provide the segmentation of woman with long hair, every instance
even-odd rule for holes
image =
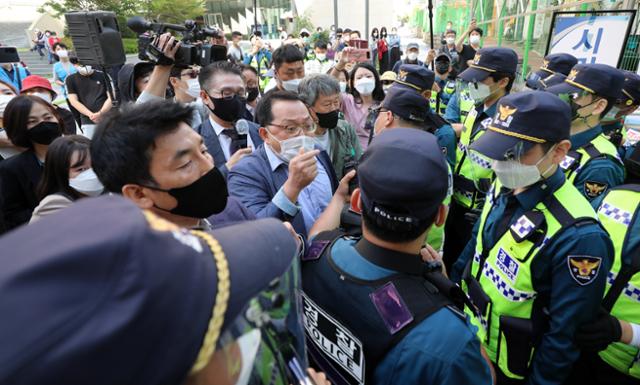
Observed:
[[[374,27],[371,32],[370,38],[369,41],[369,45],[371,52],[371,62],[374,68],[377,68],[378,59],[377,54],[377,46],[379,38],[379,32],[377,27]]]
[[[37,195],[40,200],[39,205],[34,209],[30,223],[69,206],[76,200],[89,196],[96,196],[101,194],[104,188],[91,168],[90,147],[91,140],[78,134],[57,138],[49,147],[46,158],[43,176],[37,188]]]
[[[380,29],[380,39],[378,40],[377,47],[378,54],[377,54],[379,62],[379,70],[381,74],[391,69],[389,61],[389,47],[387,39],[387,30],[385,26]]]

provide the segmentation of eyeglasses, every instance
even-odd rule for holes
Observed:
[[[288,126],[271,123],[268,125],[277,127],[284,130],[288,135],[297,135],[302,132],[307,133],[311,133],[315,132],[316,128],[316,123],[312,121],[300,126]]]
[[[247,92],[245,88],[238,89],[232,90],[234,89],[230,89],[226,88],[228,89],[217,90],[213,90],[211,93],[213,97],[218,98],[222,97],[221,98],[226,100],[230,100],[235,96],[237,96],[241,98],[247,98]]]
[[[199,71],[195,70],[192,70],[187,72],[181,73],[180,77],[184,77],[188,76],[189,78],[194,79],[198,78],[199,74]]]

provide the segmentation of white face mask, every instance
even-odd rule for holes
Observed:
[[[188,79],[186,82],[188,86],[188,87],[186,91],[187,95],[188,95],[194,98],[198,98],[199,95],[201,90],[200,85],[198,79]]]
[[[478,35],[473,35],[469,37],[469,40],[470,44],[474,45],[478,45],[480,43],[481,37]]]
[[[412,61],[416,61],[418,57],[418,53],[414,52],[409,52],[407,55],[408,60]]]
[[[30,94],[38,97],[44,100],[48,103],[51,104],[52,102],[52,97],[50,93],[37,92],[37,93]]]
[[[491,94],[491,90],[489,86],[483,83],[470,83],[468,88],[469,90],[469,94],[470,98],[474,101],[476,105],[481,103],[485,101]]]
[[[284,90],[296,93],[298,93],[298,87],[300,83],[301,79],[291,79],[293,80],[282,81],[282,86]]]
[[[85,65],[87,66],[81,66],[78,68],[78,72],[83,76],[88,76],[92,74],[93,74],[93,70],[91,66],[89,65]]]
[[[375,88],[375,80],[371,78],[362,78],[355,82],[355,88],[360,94],[361,95],[367,96],[372,95],[373,92]]]
[[[314,149],[317,143],[315,139],[309,136],[303,135],[283,140],[279,140],[269,133],[273,139],[279,143],[280,147],[280,152],[275,155],[288,164],[294,157],[298,155],[301,148],[303,148],[306,152],[310,151]]]
[[[605,121],[609,121],[616,120],[616,116],[619,112],[621,110],[617,107],[615,106],[611,108],[611,109],[605,116],[602,120]]]
[[[501,184],[508,189],[514,189],[521,188],[533,185],[541,179],[543,175],[547,173],[553,166],[553,164],[541,174],[537,166],[553,151],[553,147],[549,152],[544,155],[535,165],[525,165],[515,160],[499,161],[493,161],[492,168]]]
[[[446,42],[448,45],[452,45],[455,44],[455,38],[451,37],[447,37],[449,38],[446,38]]]
[[[322,61],[326,60],[326,54],[316,54],[316,58],[320,61]]]
[[[343,93],[345,93],[347,88],[347,83],[345,82],[339,82],[340,90]]]
[[[68,56],[68,51],[64,50],[60,50],[55,53],[59,56],[57,57],[63,58],[67,58]]]
[[[98,196],[104,191],[104,187],[94,172],[92,168],[90,168],[82,172],[75,177],[69,180],[69,185],[75,190],[85,195],[93,197]]]

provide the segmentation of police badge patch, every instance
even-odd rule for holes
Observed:
[[[570,255],[567,259],[568,266],[572,277],[579,284],[583,286],[590,284],[597,276],[601,265],[602,258],[598,257],[577,255]]]
[[[584,185],[584,189],[586,196],[593,199],[601,195],[605,192],[609,184],[592,181],[585,181]]]

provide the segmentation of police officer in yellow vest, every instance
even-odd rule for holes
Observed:
[[[548,88],[547,91],[559,96],[570,104],[572,110],[571,139],[571,150],[560,166],[564,170],[568,180],[576,186],[591,203],[594,208],[598,208],[606,192],[611,188],[623,183],[625,175],[623,163],[619,157],[616,148],[603,134],[601,123],[602,118],[613,108],[616,102],[621,96],[624,83],[624,75],[617,69],[604,64],[577,64],[571,71],[564,83]]]
[[[580,353],[573,343],[576,328],[596,317],[613,255],[613,247],[606,233],[597,222],[596,214],[590,204],[565,177],[559,165],[570,148],[569,135],[571,110],[560,98],[541,90],[508,95],[502,99],[485,135],[470,147],[492,160],[492,167],[497,177],[469,243],[455,265],[451,276],[455,280],[462,278],[463,287],[477,307],[479,313],[472,320],[479,328],[478,335],[495,365],[499,385],[508,384],[550,385],[563,383]]]
[[[487,119],[495,114],[498,100],[509,93],[514,82],[518,59],[517,54],[511,48],[484,48],[478,51],[473,62],[458,78],[462,81],[457,85],[460,92],[466,89],[472,101],[472,107],[463,124],[451,126],[458,138],[457,142],[454,171],[454,191],[450,215],[447,220],[445,232],[449,242],[445,242],[444,255],[445,265],[449,268],[457,258],[468,240],[477,216],[471,215],[471,211],[480,207],[493,177],[489,164],[478,158],[471,158],[467,150],[472,143],[484,134],[486,127]],[[439,130],[446,131],[447,125]],[[474,167],[479,164],[484,167]],[[439,136],[443,136],[442,131]]]
[[[576,337],[576,343],[584,350],[581,359],[574,369],[572,377],[573,383],[587,383],[597,385],[613,384],[617,385],[640,384],[640,221],[638,217],[640,210],[640,174],[638,169],[629,169],[629,179],[633,184],[622,185],[614,188],[606,195],[598,211],[598,215],[602,224],[609,233],[614,244],[615,258],[607,279],[607,289],[603,302],[603,308],[597,320],[582,327]]]

